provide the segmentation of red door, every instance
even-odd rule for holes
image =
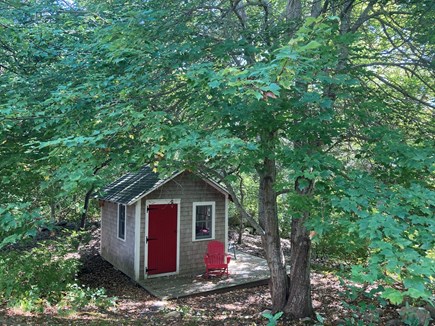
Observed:
[[[148,212],[148,237],[145,239],[148,246],[148,262],[147,271],[148,275],[176,272],[177,250],[177,204],[157,204],[155,205],[149,205]]]

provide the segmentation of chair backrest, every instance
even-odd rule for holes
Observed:
[[[221,241],[213,240],[215,241],[211,241],[208,243],[207,252],[208,255],[223,255],[225,252],[225,247],[224,243],[220,242]]]

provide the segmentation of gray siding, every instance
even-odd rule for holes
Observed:
[[[193,202],[215,202],[215,239],[225,243],[226,238],[225,229],[225,195],[200,178],[188,172],[184,172],[161,186],[152,193],[141,199],[140,230],[140,260],[139,279],[144,279],[145,261],[145,233],[146,201],[155,199],[180,200],[180,226],[179,275],[191,275],[205,272],[203,257],[206,251],[208,241],[192,241],[192,230]],[[135,235],[135,204],[127,206],[126,229],[126,241],[117,238],[117,204],[104,201],[101,210],[102,225],[101,230],[101,256],[122,272],[135,279],[134,267]]]
[[[126,223],[126,233],[125,242],[117,238],[117,214],[118,204],[105,201],[101,209],[102,210],[101,233],[101,256],[115,267],[123,272],[132,278],[134,278],[134,244],[135,232],[134,228],[135,224],[135,205],[127,206]]]
[[[206,251],[208,241],[192,241],[192,230],[193,202],[204,202],[215,201],[215,239],[224,242],[226,238],[225,229],[225,196],[200,178],[190,173],[185,172],[157,189],[146,197],[142,199],[141,208],[141,233],[140,278],[144,278],[145,246],[145,220],[146,200],[157,199],[180,199],[180,241],[179,274],[182,275],[201,273],[205,271],[205,267],[203,257]]]

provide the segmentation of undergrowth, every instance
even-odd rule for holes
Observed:
[[[62,233],[56,240],[48,240],[38,243],[35,247],[28,249],[18,249],[4,250],[0,252],[0,302],[10,307],[18,307],[25,311],[43,312],[46,307],[54,307],[61,311],[74,311],[89,306],[95,306],[106,308],[115,305],[115,298],[109,298],[106,294],[104,289],[93,289],[78,285],[77,276],[80,266],[80,262],[77,253],[77,246],[86,234],[85,232],[67,231]]]

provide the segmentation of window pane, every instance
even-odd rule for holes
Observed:
[[[212,205],[203,205],[199,206],[200,205],[196,206],[196,223],[195,227],[196,231],[196,239],[204,239],[211,238],[212,236],[212,218],[213,220],[212,211]]]
[[[125,205],[119,205],[118,210],[118,237],[122,239],[125,239]]]

